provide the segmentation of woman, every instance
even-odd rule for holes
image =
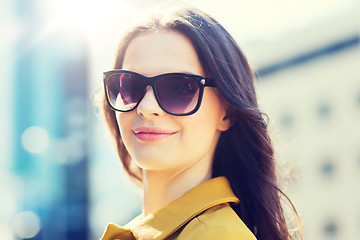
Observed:
[[[273,149],[262,114],[258,109],[254,86],[253,73],[235,41],[221,25],[208,15],[193,9],[178,9],[152,18],[148,23],[134,27],[122,40],[116,56],[114,70],[104,73],[105,96],[103,107],[107,122],[116,141],[118,152],[125,169],[132,178],[142,185],[144,196],[143,213],[124,227],[110,224],[101,239],[267,239],[291,239],[280,202],[281,197],[286,197],[277,186]]]

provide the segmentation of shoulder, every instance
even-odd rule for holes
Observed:
[[[183,228],[177,239],[180,240],[190,240],[194,239],[201,240],[223,239],[234,240],[256,240],[255,236],[252,233],[229,205],[230,204],[222,204],[211,208],[194,218]]]

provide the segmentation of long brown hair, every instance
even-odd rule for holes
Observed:
[[[228,113],[233,120],[234,124],[229,130],[221,134],[215,153],[213,164],[213,177],[220,176],[227,177],[235,194],[240,200],[240,204],[232,207],[247,226],[260,240],[285,240],[291,238],[286,222],[281,202],[282,197],[288,200],[296,215],[296,211],[291,202],[278,187],[275,169],[274,154],[266,123],[261,112],[258,108],[254,85],[254,77],[246,59],[237,44],[227,31],[214,19],[200,11],[193,9],[183,9],[175,11],[164,11],[143,24],[132,28],[123,38],[117,51],[114,68],[121,69],[127,47],[134,38],[144,32],[165,29],[179,31],[190,39],[197,53],[206,75],[214,79],[221,98],[229,106]],[[114,111],[109,108],[105,99],[103,99],[103,108],[109,127],[116,142],[118,153],[125,169],[132,178],[141,183],[142,177],[140,169],[134,165],[122,141]]]

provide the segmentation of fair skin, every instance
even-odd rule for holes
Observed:
[[[211,178],[212,162],[217,142],[222,131],[226,131],[231,125],[230,121],[226,116],[226,112],[216,93],[215,88],[205,87],[202,103],[198,111],[190,116],[174,116],[166,113],[161,109],[156,100],[152,88],[148,87],[145,95],[136,110],[129,112],[117,112],[116,116],[123,141],[132,159],[143,170],[143,183],[144,199],[143,212],[145,216],[167,205],[190,189]],[[148,32],[136,37],[127,48],[124,59],[122,69],[133,71],[149,77],[165,73],[180,72],[206,76],[197,55],[189,39],[179,32],[168,30],[162,30],[154,33]]]

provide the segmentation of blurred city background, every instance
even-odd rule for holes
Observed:
[[[156,0],[35,0],[31,1],[13,0],[2,0],[0,6],[0,240],[29,239],[46,239],[61,240],[84,239],[99,239],[108,223],[124,224],[141,212],[141,193],[125,176],[106,127],[94,103],[97,93],[102,90],[102,72],[111,69],[116,45],[122,31],[145,11],[162,1]],[[283,186],[297,208],[303,224],[304,239],[315,240],[358,239],[360,235],[360,3],[356,0],[314,0],[290,1],[282,0],[224,1],[188,0],[186,2],[207,12],[224,25],[237,41],[258,74],[256,88],[261,109],[269,116],[269,126],[274,143],[280,171],[284,175]]]

